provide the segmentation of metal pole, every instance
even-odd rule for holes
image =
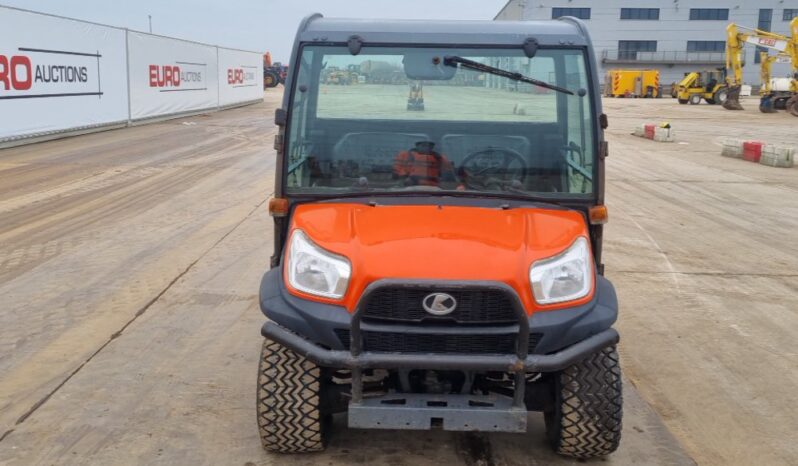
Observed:
[[[150,15],[148,15],[149,29],[149,33],[152,33],[152,16]]]
[[[127,89],[128,120],[127,125],[128,127],[132,125],[132,105],[131,82],[130,55],[129,40],[129,30],[125,27],[125,49],[126,67]]]

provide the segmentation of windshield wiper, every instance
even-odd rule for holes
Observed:
[[[457,68],[458,64],[465,68],[507,78],[516,81],[532,84],[537,86],[571,95],[576,95],[573,91],[532,78],[528,77],[516,72],[512,72],[480,63],[457,56],[446,56],[444,59],[444,65]]]

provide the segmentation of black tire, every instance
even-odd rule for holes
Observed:
[[[688,100],[689,104],[693,105],[697,105],[701,102],[702,98],[700,94],[691,94]]]
[[[688,103],[688,100],[686,99],[678,99],[678,103],[683,105]]]
[[[722,88],[717,90],[713,96],[713,100],[718,104],[724,104],[728,98],[728,91],[726,88]]]
[[[325,419],[320,410],[322,383],[321,369],[314,363],[278,343],[264,339],[259,367],[257,401],[257,416],[260,435],[263,447],[268,451],[286,453],[314,452],[325,450],[328,427]]]
[[[705,100],[708,104],[713,105],[714,105],[718,102],[713,98],[705,98]]]
[[[792,115],[798,117],[798,96],[794,96],[787,100],[785,104],[785,109]]]
[[[271,71],[264,72],[264,89],[276,87],[279,83],[279,76],[275,73]]]
[[[557,374],[555,382],[555,408],[545,412],[547,436],[552,448],[561,455],[577,458],[591,458],[605,456],[615,451],[619,445],[622,427],[622,390],[621,371],[617,352],[614,345],[593,354]]]

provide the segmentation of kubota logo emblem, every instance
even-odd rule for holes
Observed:
[[[425,310],[432,315],[441,316],[447,315],[453,312],[457,306],[457,302],[454,297],[446,293],[433,293],[428,295],[423,299],[422,304]]]

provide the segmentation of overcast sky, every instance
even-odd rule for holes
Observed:
[[[319,12],[329,17],[403,18],[424,19],[492,19],[507,0],[249,0],[14,0],[0,0],[0,4],[144,31],[148,29],[148,14],[152,16],[153,33],[230,47],[261,51],[271,51],[275,61],[287,61],[298,22],[309,13]]]

